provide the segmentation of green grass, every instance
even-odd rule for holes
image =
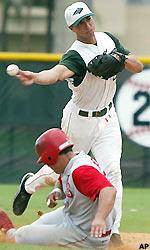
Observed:
[[[11,249],[16,250],[58,250],[62,249],[65,250],[68,248],[64,249],[66,248],[57,247],[53,247],[41,246],[26,245],[12,244],[8,243],[10,244],[4,243],[0,243],[0,249],[3,250],[13,250]]]
[[[120,231],[123,232],[133,232],[150,233],[150,198],[149,200],[150,193],[150,189],[128,188],[124,188],[123,209],[123,216]],[[38,218],[37,211],[41,210],[41,211],[45,212],[52,211],[48,208],[47,208],[45,200],[47,195],[51,190],[47,188],[40,191],[36,194],[32,196],[28,206],[28,208],[22,216],[15,216],[12,211],[12,203],[14,195],[17,189],[17,185],[0,185],[0,207],[5,210],[13,221],[15,225],[20,226],[28,224],[32,222]],[[0,249],[3,250],[11,249],[16,250],[35,250],[33,249],[42,250],[57,250],[61,247],[56,248],[52,247],[36,246],[23,245],[9,244],[0,244]],[[62,205],[61,201],[59,205]]]
[[[46,205],[46,198],[51,189],[47,188],[46,188],[37,192],[36,195],[31,196],[30,203],[29,201],[28,207],[22,216],[15,216],[12,211],[12,206],[14,195],[15,194],[17,190],[17,186],[15,185],[11,185],[3,184],[5,185],[0,185],[0,207],[1,207],[7,212],[8,212],[10,217],[13,221],[15,225],[20,226],[28,224],[32,222],[38,218],[37,213],[39,210],[45,212],[43,213],[51,211]]]
[[[150,198],[149,200],[150,194],[150,188],[127,188],[124,190],[123,207],[123,216],[121,226],[121,231],[126,232],[135,232],[150,233]]]
[[[17,227],[28,224],[32,222],[38,218],[37,213],[38,210],[45,212],[53,211],[48,208],[47,208],[45,200],[47,195],[50,191],[49,187],[42,190],[41,190],[35,195],[32,196],[27,209],[22,216],[15,216],[12,211],[12,204],[14,196],[17,190],[17,186],[15,185],[0,185],[0,208],[4,209],[9,215],[13,222]],[[9,244],[4,243],[0,243],[0,250],[12,250],[10,249],[17,250],[60,250],[60,247],[56,247],[38,246]],[[59,205],[63,204],[62,203],[61,201]]]

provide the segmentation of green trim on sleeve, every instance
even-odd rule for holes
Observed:
[[[62,58],[59,63],[60,65],[64,65],[65,66],[70,70],[75,73],[73,77],[70,77],[74,79],[73,84],[76,87],[80,85],[84,78],[86,74],[87,70],[86,65],[84,61],[78,52],[74,50],[70,50],[62,56]]]
[[[108,32],[103,32],[106,34],[113,40],[117,49],[117,51],[123,54],[127,55],[131,52],[129,50],[125,49],[118,39],[113,35],[112,34]]]

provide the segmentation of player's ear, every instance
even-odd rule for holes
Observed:
[[[69,28],[71,31],[76,33],[76,26],[70,26]]]

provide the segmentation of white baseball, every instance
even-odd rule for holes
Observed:
[[[19,71],[19,67],[18,66],[14,64],[10,64],[10,66],[9,64],[6,70],[7,74],[11,76],[16,76],[17,75]]]

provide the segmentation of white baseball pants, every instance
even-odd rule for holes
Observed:
[[[30,225],[27,225],[17,229],[12,232],[8,233],[8,237],[10,236],[15,238],[16,243],[24,244],[43,245],[52,245],[56,246],[56,245],[68,247],[72,248],[75,247],[82,247],[86,249],[95,249],[106,250],[110,239],[110,236],[105,237],[101,238],[96,238],[89,236],[88,236],[82,231],[72,224],[68,217],[64,215],[63,208],[61,207],[49,213],[45,214],[42,216],[37,220]]]
[[[113,233],[119,233],[118,229],[120,225],[120,223],[122,212],[122,183],[121,176],[120,161],[122,149],[122,141],[120,128],[116,112],[114,106],[107,113],[107,114],[101,117],[83,117],[78,115],[80,109],[70,101],[66,106],[63,112],[62,124],[61,125],[62,129],[66,132],[73,142],[75,146],[74,147],[74,151],[79,151],[83,150],[87,155],[90,151],[96,160],[99,164],[101,168],[106,174],[106,176],[111,183],[116,187],[117,191],[116,201],[115,203],[116,217],[113,229]]]

